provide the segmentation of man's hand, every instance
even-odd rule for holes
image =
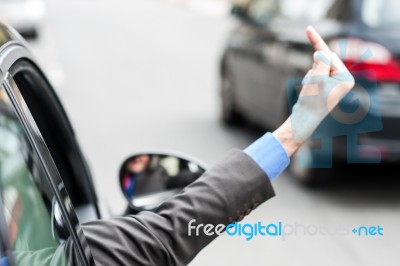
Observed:
[[[354,79],[338,56],[334,53],[332,53],[327,45],[313,27],[309,26],[306,31],[308,37],[315,50],[313,67],[308,72],[304,78],[302,83],[303,87],[299,95],[298,101],[293,108],[292,115],[273,133],[276,138],[279,139],[289,156],[293,155],[298,149],[311,135],[323,120],[334,108],[340,101],[354,86]]]

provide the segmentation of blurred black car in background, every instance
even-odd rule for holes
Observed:
[[[43,23],[46,10],[46,6],[44,0],[0,0],[0,21],[4,23],[8,24],[17,30],[20,34],[26,38],[36,38]]]
[[[318,165],[318,161],[332,161],[342,163],[347,159],[352,162],[364,162],[376,156],[381,157],[374,162],[400,162],[400,2],[393,0],[252,0],[238,2],[233,6],[232,14],[239,18],[239,24],[232,33],[222,57],[220,68],[222,107],[222,116],[225,123],[234,124],[245,119],[269,129],[276,128],[287,118],[298,92],[298,87],[294,86],[290,88],[288,81],[303,77],[312,64],[313,49],[305,34],[306,25],[314,25],[333,51],[338,54],[355,77],[357,84],[349,101],[340,104],[338,108],[361,109],[370,120],[366,119],[359,128],[352,128],[353,136],[338,137],[334,133],[338,126],[331,123],[326,123],[325,135],[329,137],[311,140],[304,150],[294,157],[291,166],[294,176],[306,184],[314,184],[324,180],[332,171],[329,164],[323,163]],[[375,93],[370,95],[359,85],[366,82],[375,83]],[[378,105],[371,111],[371,95],[374,95]],[[321,145],[331,145],[322,152]],[[319,153],[310,151],[320,149]],[[335,136],[332,146],[332,136]]]

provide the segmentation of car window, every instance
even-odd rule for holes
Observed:
[[[9,71],[28,107],[43,138],[66,188],[74,206],[78,207],[89,204],[95,205],[97,201],[96,195],[89,170],[80,149],[74,133],[63,107],[44,76],[34,63],[29,60],[22,59],[15,62]]]
[[[332,5],[329,9],[326,15],[327,18],[339,21],[348,21],[352,19],[354,19],[355,15],[353,11],[353,5],[354,5],[353,1],[345,0],[335,0]]]
[[[277,15],[278,9],[278,4],[276,0],[255,0],[250,3],[250,4],[248,8],[248,15],[251,20],[256,23],[262,25],[267,23],[269,19]]]
[[[280,8],[279,6],[281,16],[282,16],[288,19],[295,20],[303,20],[314,21],[322,19],[327,13],[334,1],[332,0],[279,0]]]
[[[333,4],[335,0],[278,0],[280,1],[272,0],[254,0],[250,5],[248,11],[249,17],[258,24],[266,24],[271,18],[276,17],[281,17],[285,19],[292,20],[303,20],[314,21],[319,20],[326,16]]]
[[[385,26],[400,26],[400,18],[399,14],[400,6],[400,2],[397,0],[364,0],[362,5],[361,16],[364,23],[373,28]]]
[[[63,224],[58,221],[65,218],[59,210],[55,194],[51,187],[51,184],[47,178],[37,155],[28,140],[22,125],[19,121],[8,97],[4,90],[0,87],[0,183],[2,207],[0,215],[4,217],[7,234],[7,241],[13,252],[13,256],[17,265],[71,265],[68,260],[63,250],[63,244],[69,237],[68,228],[58,228]],[[3,256],[1,260],[8,259]]]

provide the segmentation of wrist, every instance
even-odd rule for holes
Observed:
[[[276,130],[272,133],[276,139],[278,139],[282,145],[286,152],[289,157],[290,157],[304,144],[305,140],[297,139],[294,138],[290,118],[289,118]]]

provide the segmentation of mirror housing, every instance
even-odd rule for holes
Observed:
[[[171,152],[138,152],[128,157],[122,164],[119,171],[119,182],[121,190],[128,204],[125,214],[134,214],[144,210],[150,211],[154,211],[161,203],[179,193],[185,187],[193,182],[205,172],[206,168],[205,164],[188,156]]]

